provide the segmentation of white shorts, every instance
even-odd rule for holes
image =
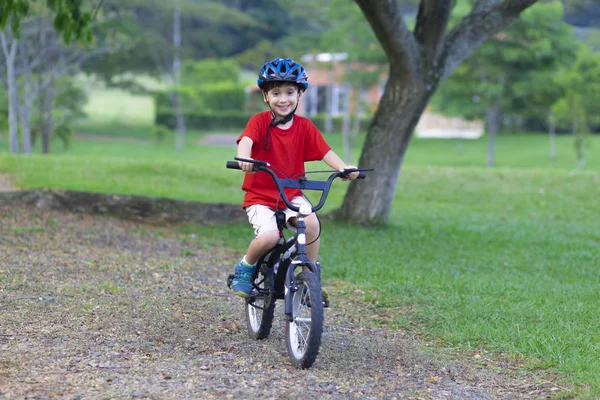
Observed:
[[[267,232],[278,230],[275,214],[276,210],[263,205],[253,205],[246,208],[246,210],[250,224],[253,226],[256,237],[257,237]],[[305,197],[299,196],[292,197],[291,203],[295,206],[300,206],[303,204],[311,204]],[[286,214],[286,223],[292,218],[297,216],[297,212],[289,209],[281,210]],[[287,224],[288,228],[295,231],[294,227]]]

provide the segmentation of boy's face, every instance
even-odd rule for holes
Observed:
[[[264,99],[269,105],[272,110],[275,114],[277,119],[281,119],[291,113],[296,107],[302,93],[299,91],[297,85],[293,84],[284,84],[271,89],[266,93],[263,92]]]

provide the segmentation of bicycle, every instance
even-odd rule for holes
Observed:
[[[269,336],[274,318],[275,300],[284,299],[284,306],[287,352],[292,364],[298,368],[310,368],[316,359],[320,348],[324,314],[324,308],[329,306],[328,300],[323,301],[320,280],[320,262],[313,263],[306,255],[306,227],[304,218],[323,207],[333,182],[338,177],[345,178],[350,173],[359,171],[358,179],[365,179],[365,171],[373,171],[369,168],[359,168],[333,172],[326,181],[309,180],[304,176],[297,179],[279,178],[267,162],[256,160],[234,157],[235,161],[227,161],[227,168],[240,169],[237,160],[255,164],[253,170],[268,173],[273,179],[285,205],[297,213],[296,233],[287,239],[283,234],[285,227],[285,215],[282,210],[275,212],[281,240],[258,260],[253,279],[253,287],[249,297],[245,299],[245,315],[248,332],[253,339],[262,340]],[[320,191],[322,195],[316,206],[305,204],[299,207],[293,205],[284,192],[285,188]],[[229,274],[227,284],[231,289],[234,274]],[[294,272],[300,267],[299,274]],[[330,171],[313,171],[317,172],[332,172]]]

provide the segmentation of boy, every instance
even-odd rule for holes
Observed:
[[[276,58],[262,66],[257,83],[270,110],[251,117],[245,129],[238,139],[237,157],[266,161],[283,177],[295,177],[304,173],[304,162],[322,160],[331,168],[338,170],[355,167],[346,165],[340,157],[333,152],[316,127],[308,119],[295,115],[299,100],[308,86],[307,76],[302,65],[289,58]],[[258,259],[267,251],[277,244],[279,237],[275,215],[276,209],[282,209],[283,202],[279,200],[279,194],[271,177],[265,173],[253,174],[253,163],[239,162],[240,168],[246,172],[242,187],[246,193],[242,204],[254,229],[256,237],[250,244],[246,253],[236,267],[232,287],[234,293],[243,297],[248,297],[252,289],[252,278]],[[314,213],[306,217],[307,255],[313,262],[318,261],[320,222]],[[307,201],[299,190],[286,188],[286,194],[295,206]],[[287,224],[295,227],[295,212],[285,208]],[[349,174],[349,179],[356,179],[358,172]]]

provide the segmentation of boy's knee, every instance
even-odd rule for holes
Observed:
[[[315,237],[318,236],[320,229],[320,225],[319,221],[314,214],[312,214],[313,218],[307,218],[306,223],[306,230],[307,236],[311,237]]]
[[[257,237],[256,236],[256,240],[259,240],[264,243],[273,246],[279,241],[279,232],[280,231],[277,230],[273,231],[268,231],[263,233]]]

